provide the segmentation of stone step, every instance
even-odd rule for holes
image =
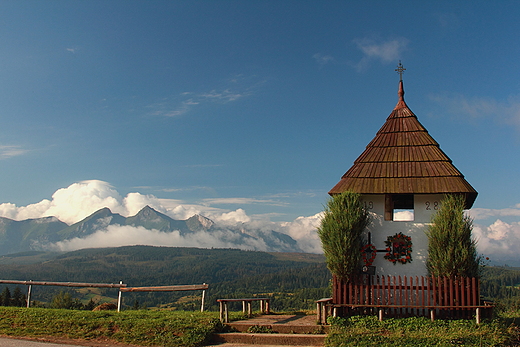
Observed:
[[[263,333],[262,329],[265,329],[272,333],[289,334],[324,334],[328,333],[328,326],[316,325],[301,325],[279,324],[275,324],[263,323],[259,322],[255,324],[249,323],[240,322],[238,323],[231,323],[225,324],[231,328],[231,331],[238,332],[250,332]],[[255,329],[252,332],[251,329]]]
[[[293,346],[324,346],[325,336],[324,334],[286,334],[280,333],[276,334],[254,333],[219,333],[213,335],[213,344],[229,343],[232,344],[259,345],[270,345]]]
[[[257,328],[264,328],[270,332],[292,334],[312,334],[327,333],[328,326],[317,325],[316,316],[312,315],[280,315],[272,314],[270,315],[263,315],[243,320],[235,321],[225,324],[235,331],[241,332],[262,333],[267,332]],[[252,327],[256,328],[255,330],[248,330]]]

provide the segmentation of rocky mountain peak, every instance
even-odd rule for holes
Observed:
[[[212,228],[215,224],[213,221],[203,216],[197,214],[193,216],[186,220],[186,224],[191,231],[206,231]]]

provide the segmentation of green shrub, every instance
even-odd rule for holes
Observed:
[[[471,218],[464,214],[465,198],[461,195],[446,195],[442,202],[441,206],[437,213],[433,216],[432,223],[429,227],[426,233],[428,238],[428,257],[426,265],[430,275],[439,276],[445,276],[480,277],[479,268],[480,258],[477,253],[476,245],[476,241],[471,234],[473,227]]]
[[[320,225],[318,228],[318,233],[326,259],[327,266],[332,273],[344,281],[348,281],[356,271],[360,263],[362,243],[362,234],[369,223],[369,215],[366,209],[364,208],[359,194],[347,192],[332,196],[328,201]]]

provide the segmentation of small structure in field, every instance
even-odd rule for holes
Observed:
[[[467,210],[472,207],[478,192],[471,186],[406,104],[404,98],[403,73],[404,69],[400,62],[396,71],[400,74],[397,104],[367,147],[341,179],[329,192],[331,196],[349,191],[360,194],[361,200],[371,217],[371,224],[365,231],[364,238],[366,242],[362,250],[363,274],[346,280],[333,276],[333,299],[327,305],[331,306],[338,312],[367,312],[378,311],[381,319],[384,314],[396,316],[419,315],[431,315],[432,319],[437,315],[449,317],[470,317],[484,307],[480,301],[479,278],[429,277],[426,265],[428,245],[427,229],[446,194],[462,196]]]
[[[478,193],[465,179],[463,175],[452,163],[451,159],[441,150],[439,145],[423,126],[405,102],[402,75],[404,69],[400,62],[397,70],[400,74],[397,104],[373,139],[367,146],[365,150],[355,161],[353,166],[342,176],[340,181],[329,191],[330,195],[350,191],[361,194],[361,198],[371,214],[372,222],[365,238],[371,246],[365,249],[364,259],[376,268],[371,270],[373,274],[391,275],[426,276],[427,272],[425,263],[427,255],[428,242],[425,231],[433,215],[439,208],[444,194],[459,194],[465,197],[466,210],[472,207]]]

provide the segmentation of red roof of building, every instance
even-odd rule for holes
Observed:
[[[453,165],[451,159],[440,149],[439,145],[429,134],[406,104],[404,100],[404,89],[402,79],[399,83],[398,102],[391,114],[361,155],[356,159],[353,166],[344,174],[339,182],[328,193],[332,195],[347,191],[351,191],[364,194],[464,194],[466,198],[466,207],[470,208],[475,200],[478,193],[465,179],[461,172]]]

